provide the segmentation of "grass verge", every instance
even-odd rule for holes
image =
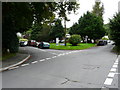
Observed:
[[[67,43],[67,46],[61,45],[61,42],[57,47],[55,43],[50,43],[50,49],[54,49],[63,50],[80,50],[87,49],[93,47],[97,46],[96,45],[91,43],[81,43],[77,45],[79,46],[73,46],[69,43]]]
[[[0,60],[5,60],[10,58],[16,55],[16,53],[7,53],[1,56],[3,57],[0,57]]]
[[[112,52],[117,53],[115,54],[120,55],[120,46],[115,46],[114,48],[113,46]]]

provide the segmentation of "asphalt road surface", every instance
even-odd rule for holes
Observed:
[[[112,53],[111,50],[113,46],[113,45],[108,44],[110,45],[104,46],[94,47],[90,49],[82,50],[75,50],[71,51],[67,50],[56,50],[44,49],[40,49],[33,47],[22,47],[20,48],[21,52],[29,53],[32,56],[29,61],[19,66],[12,68],[9,70],[2,73],[2,87],[5,88],[118,88],[118,76],[119,74],[117,69],[119,60],[116,54]]]

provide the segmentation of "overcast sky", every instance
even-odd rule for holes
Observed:
[[[69,27],[70,27],[74,24],[73,23],[77,22],[81,15],[82,15],[88,11],[91,11],[93,6],[94,6],[95,2],[95,0],[79,0],[80,4],[80,7],[77,11],[78,14],[77,15],[73,14],[72,14],[67,17],[71,20],[68,22],[67,22],[66,26]],[[109,22],[109,18],[112,18],[115,13],[118,12],[118,3],[120,0],[101,0],[101,1],[104,5],[104,10],[105,8],[104,13],[103,17],[104,21],[105,24]]]

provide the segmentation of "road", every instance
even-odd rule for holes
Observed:
[[[114,63],[116,63],[120,61],[117,59],[117,55],[111,52],[111,50],[113,46],[109,44],[110,45],[104,46],[94,47],[90,49],[82,50],[77,50],[71,51],[67,50],[56,50],[44,49],[40,49],[33,47],[21,47],[21,52],[29,53],[32,56],[29,61],[28,61],[22,65],[14,68],[14,69],[9,70],[2,73],[2,87],[5,88],[100,88],[104,87],[113,88],[117,88],[118,86],[118,78],[119,72],[118,74],[117,69],[114,71],[110,72],[111,69],[113,69],[112,67],[116,68],[118,67],[114,67]],[[112,76],[109,75],[112,75],[109,73],[116,73]],[[112,81],[111,79],[112,77]]]

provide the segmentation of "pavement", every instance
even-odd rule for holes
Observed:
[[[7,70],[11,68],[21,64],[28,60],[30,58],[30,54],[26,53],[22,53],[21,50],[22,52],[21,48],[19,53],[18,53],[14,56],[8,59],[2,61],[2,67],[0,68],[0,72],[3,71]]]
[[[114,88],[118,88],[118,75],[119,77],[118,69],[118,65],[119,59],[116,54],[112,53],[111,50],[113,47],[113,45],[106,45],[108,46],[104,46],[94,47],[90,49],[82,50],[75,50],[71,51],[61,50],[39,49],[34,47],[21,47],[22,51],[31,55],[31,58],[26,62],[21,65],[20,65],[2,73],[2,87],[5,88],[102,88],[105,90],[109,90],[104,88]]]

